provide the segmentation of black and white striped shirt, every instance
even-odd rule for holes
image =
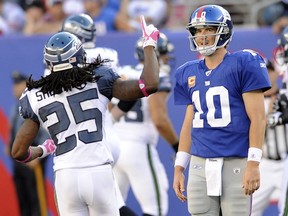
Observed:
[[[263,157],[268,159],[277,160],[281,160],[287,157],[288,153],[288,124],[283,124],[285,125],[278,125],[274,127],[268,127],[266,128],[264,144],[263,145]],[[265,104],[266,110],[268,110],[270,99],[271,98],[267,97],[265,99]]]

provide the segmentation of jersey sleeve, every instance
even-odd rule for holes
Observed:
[[[271,86],[266,65],[263,59],[258,53],[251,51],[245,51],[247,52],[246,54],[244,50],[245,55],[244,53],[244,60],[242,57],[242,63],[241,65],[243,69],[242,72],[242,86],[243,84],[242,93],[243,93],[255,90],[260,90],[265,91],[271,88]]]
[[[39,120],[37,116],[34,112],[31,106],[29,101],[28,96],[29,95],[26,94],[22,95],[22,96],[19,101],[19,112],[21,116],[25,119],[30,119],[38,123],[39,123]]]
[[[103,66],[105,67],[100,67],[96,69],[95,74],[100,76],[99,80],[97,82],[100,93],[107,97],[110,101],[112,98],[112,90],[114,81],[120,77],[117,73],[112,70],[112,68],[107,67]]]
[[[188,77],[186,80],[184,75],[183,77],[184,72],[183,67],[181,67],[177,69],[175,76],[176,84],[175,82],[174,93],[174,104],[177,105],[184,105],[191,104],[192,102],[189,96],[188,87],[187,89],[188,83]]]

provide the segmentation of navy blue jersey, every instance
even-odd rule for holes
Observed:
[[[192,104],[194,111],[193,128],[191,133],[192,139],[192,154],[198,156],[206,158],[221,157],[247,157],[249,145],[249,135],[250,121],[246,113],[244,103],[242,98],[242,94],[250,91],[262,89],[264,91],[270,88],[270,83],[267,69],[265,63],[260,55],[251,50],[243,50],[232,54],[227,53],[221,63],[214,70],[209,70],[206,66],[204,60],[197,60],[188,62],[177,69],[175,76],[176,80],[176,84],[174,90],[174,102],[178,105],[185,105]]]

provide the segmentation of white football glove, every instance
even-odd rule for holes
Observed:
[[[157,40],[159,39],[159,35],[160,33],[158,29],[153,25],[151,24],[147,26],[146,23],[144,16],[140,16],[140,19],[142,31],[143,34],[142,35],[144,39],[143,42],[143,48],[145,48],[147,46],[153,46],[155,49],[157,46]]]
[[[51,139],[47,139],[42,145],[38,145],[38,147],[41,147],[43,151],[42,157],[41,155],[39,158],[43,158],[49,155],[54,153],[56,149],[56,145],[55,145],[53,140]]]
[[[277,112],[279,111],[275,112],[274,112],[268,115],[267,118],[267,123],[269,127],[274,127],[278,124],[282,124],[282,112]]]

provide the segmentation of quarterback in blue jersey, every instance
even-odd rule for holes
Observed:
[[[145,58],[144,67],[138,80],[122,81],[113,69],[104,65],[106,59],[97,58],[91,63],[86,63],[86,54],[82,44],[78,37],[68,32],[60,32],[51,36],[44,47],[44,58],[52,74],[35,81],[31,77],[27,82],[27,88],[23,93],[20,99],[20,113],[25,119],[14,140],[11,156],[20,162],[26,163],[39,157],[44,157],[50,154],[54,154],[55,194],[59,215],[73,215],[86,216],[93,215],[110,216],[119,215],[116,194],[115,181],[112,171],[113,158],[107,144],[105,133],[105,117],[107,106],[113,96],[121,100],[134,100],[153,93],[157,91],[159,82],[159,67],[155,49],[159,35],[159,30],[152,25],[146,26],[145,19],[141,15],[141,19],[144,41],[143,45]],[[40,125],[49,131],[52,140],[36,147],[30,146],[37,134]]]
[[[174,179],[173,187],[178,198],[183,201],[187,199],[189,212],[194,215],[219,215],[220,210],[223,216],[250,216],[251,196],[260,186],[259,164],[261,159],[266,122],[264,104],[264,92],[270,88],[270,82],[265,62],[259,54],[251,50],[244,50],[233,53],[227,52],[227,47],[232,38],[233,30],[233,25],[230,15],[226,9],[216,5],[205,5],[197,9],[192,13],[187,28],[190,34],[190,45],[192,51],[198,51],[205,59],[191,61],[186,63],[177,69],[175,76],[176,80],[174,91],[174,100],[176,105],[187,105],[186,112],[180,135],[180,142],[175,162]],[[187,197],[182,193],[185,191],[184,170],[190,161],[190,165],[187,189]]]

